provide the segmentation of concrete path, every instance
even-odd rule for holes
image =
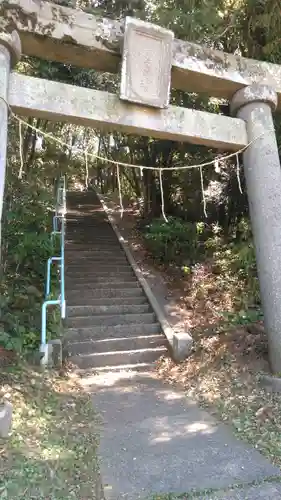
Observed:
[[[156,379],[153,372],[131,372],[127,370],[122,372],[112,371],[84,377],[83,384],[93,390],[93,403],[103,418],[102,434],[100,446],[101,468],[106,500],[133,500],[151,498],[151,494],[179,493],[201,491],[196,498],[233,500],[240,499],[281,499],[280,470],[272,465],[254,449],[236,439],[225,425],[217,423],[209,414],[202,410],[179,390],[175,390]],[[261,483],[276,476],[277,484],[268,483],[251,486],[256,482]],[[212,489],[225,491],[212,493]],[[239,484],[244,488],[236,489]]]

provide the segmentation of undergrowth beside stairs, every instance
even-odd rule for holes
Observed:
[[[58,251],[58,241],[51,242],[52,213],[55,203],[52,170],[47,163],[45,169],[39,160],[20,180],[18,176],[18,165],[11,162],[8,171],[4,203],[2,237],[2,269],[0,285],[0,346],[19,354],[38,347],[40,343],[41,317],[41,306],[44,299],[47,259]],[[60,328],[60,312],[55,308],[50,311],[48,318],[48,336],[50,337],[57,334]],[[56,295],[58,291],[58,283],[57,274],[58,270],[54,269],[52,276],[52,294]]]
[[[28,365],[23,364],[0,370],[0,398],[9,401],[13,406],[13,429],[8,439],[0,439],[0,498],[11,500],[17,499],[56,500],[69,500],[84,499],[99,500],[103,499],[97,455],[99,421],[94,411],[90,396],[83,390],[77,378],[67,371],[55,372],[42,372]]]

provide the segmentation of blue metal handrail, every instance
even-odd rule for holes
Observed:
[[[56,196],[56,203],[55,214],[53,218],[53,229],[51,235],[52,240],[56,234],[60,236],[60,255],[50,257],[47,262],[47,272],[45,296],[45,300],[42,306],[41,339],[41,344],[40,349],[41,353],[46,354],[47,344],[47,310],[49,306],[60,305],[61,317],[63,320],[66,315],[65,284],[65,225],[66,203],[66,181],[65,176],[60,178]],[[49,299],[51,291],[51,270],[53,262],[60,262],[60,294],[58,298],[53,300]]]

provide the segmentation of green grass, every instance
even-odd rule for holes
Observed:
[[[0,498],[21,500],[26,499],[59,500],[82,499],[100,500],[101,496],[100,476],[97,458],[98,432],[98,422],[89,397],[82,389],[75,378],[69,376],[37,371],[27,366],[2,371],[0,375],[0,387],[2,387],[2,395],[13,404],[13,425],[10,437],[5,440],[0,440]]]

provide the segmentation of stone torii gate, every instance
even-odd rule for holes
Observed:
[[[123,132],[193,143],[235,152],[252,141],[243,158],[252,225],[254,237],[265,324],[268,336],[271,365],[274,372],[281,372],[281,171],[272,115],[276,108],[281,109],[281,66],[251,60],[209,49],[187,42],[175,39],[171,31],[128,17],[125,23],[100,18],[87,13],[38,0],[0,0],[0,132],[0,214],[1,218],[5,177],[8,115],[7,101],[13,110],[21,115],[38,117],[104,129],[117,129]],[[121,95],[117,95],[26,76],[10,71],[20,59],[21,52],[28,55],[106,72],[117,73],[121,65]],[[227,98],[230,102],[232,117],[223,116],[195,110],[169,106],[170,86],[190,92],[203,92],[214,97]]]

